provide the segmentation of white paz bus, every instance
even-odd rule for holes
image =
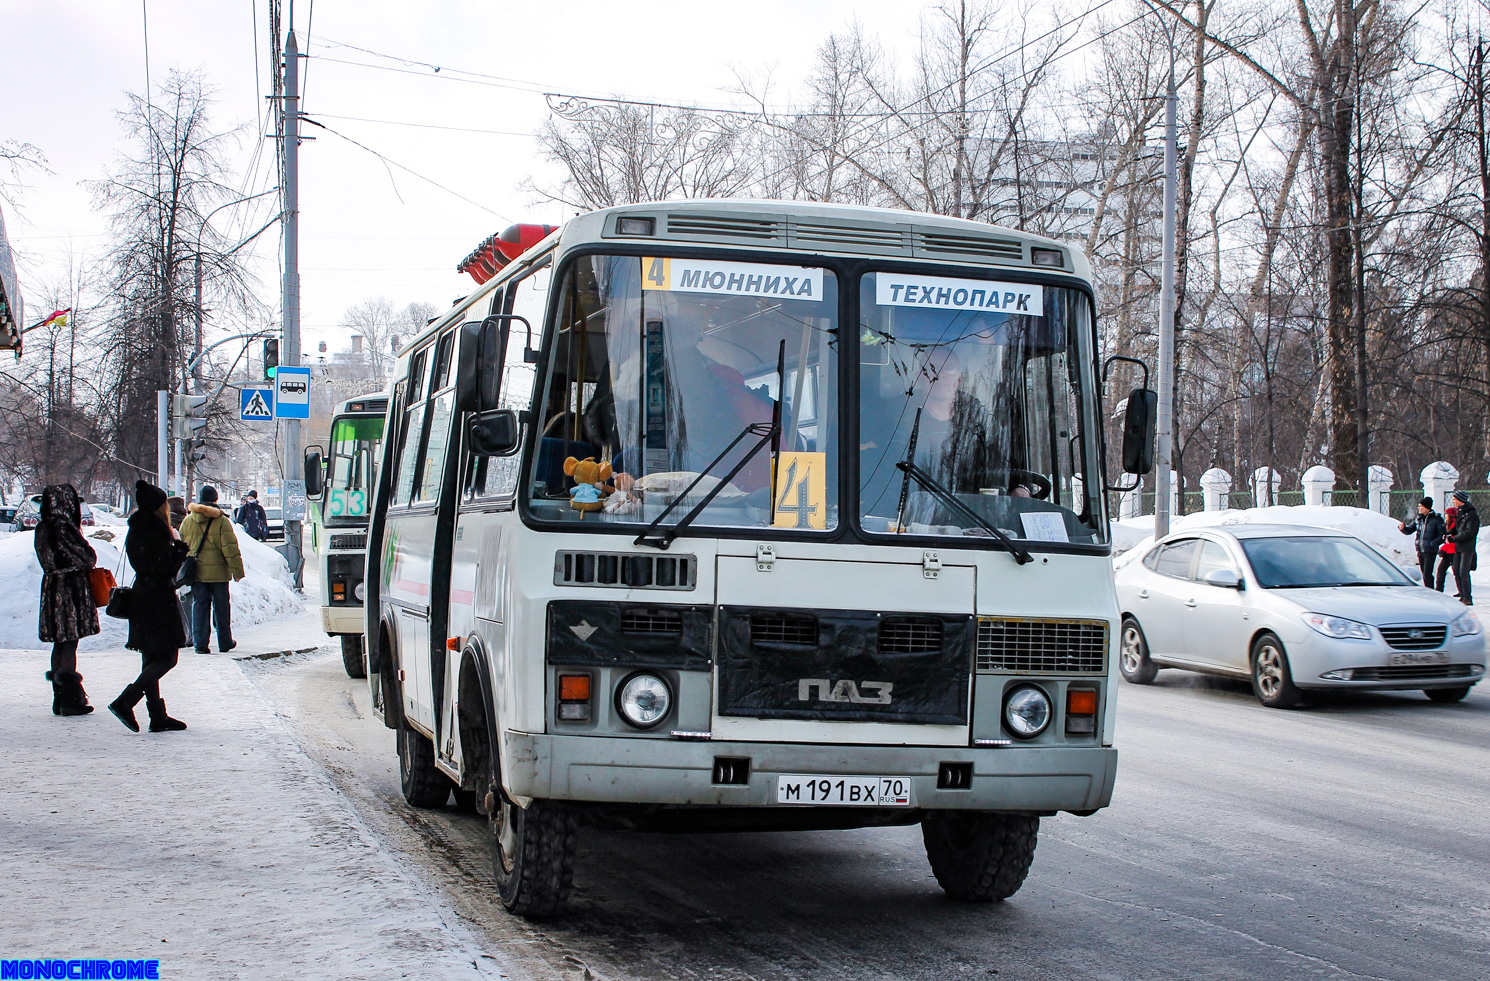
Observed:
[[[483,285],[404,349],[395,368],[369,543],[366,631],[374,706],[397,737],[404,794],[414,806],[443,806],[454,792],[490,818],[496,880],[503,903],[525,916],[551,913],[566,901],[579,827],[698,831],[921,825],[933,873],[951,896],[1000,900],[1019,889],[1033,858],[1040,816],[1102,809],[1113,793],[1116,616],[1108,533],[1094,308],[1085,257],[1054,241],[960,219],[809,203],[707,200],[617,207],[577,217],[559,230],[521,225],[489,240],[461,265]],[[1130,395],[1123,468],[1143,473],[1152,459],[1152,391]]]

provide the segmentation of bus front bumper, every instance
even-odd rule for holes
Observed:
[[[1110,747],[1001,747],[871,746],[709,741],[539,734],[505,731],[504,783],[509,794],[523,803],[535,798],[622,804],[713,805],[736,807],[777,807],[778,775],[907,777],[913,782],[913,806],[923,809],[967,809],[1047,812],[1096,810],[1110,803],[1116,771],[1118,751]],[[747,783],[726,785],[713,783],[716,756],[749,760]],[[968,789],[938,789],[938,774],[942,763],[972,763],[972,781]]]
[[[363,634],[365,629],[365,614],[361,605],[353,607],[347,606],[321,607],[323,629],[328,635]]]

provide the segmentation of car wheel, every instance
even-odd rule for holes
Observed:
[[[1440,703],[1454,703],[1462,700],[1470,693],[1472,686],[1467,685],[1450,688],[1424,689],[1424,693],[1430,700]]]
[[[1260,702],[1266,707],[1285,709],[1298,706],[1302,700],[1302,694],[1292,681],[1289,663],[1281,641],[1272,633],[1264,633],[1254,642],[1251,653],[1253,690]]]
[[[1017,892],[1025,879],[1033,860],[1038,838],[1039,817],[1025,815],[948,810],[930,812],[922,820],[923,841],[935,878],[949,896],[966,901],[996,901],[1005,899]]]
[[[1138,622],[1133,617],[1125,617],[1122,622],[1120,645],[1120,672],[1124,679],[1130,683],[1144,685],[1151,684],[1157,675],[1158,667],[1150,660],[1145,636]]]

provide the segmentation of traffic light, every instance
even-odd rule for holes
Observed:
[[[201,463],[207,456],[207,450],[206,441],[202,439],[193,439],[188,442],[187,447],[187,458],[193,464]]]
[[[189,439],[204,429],[207,423],[206,419],[208,395],[186,395],[178,394],[173,397],[173,421],[176,439]]]
[[[274,339],[264,340],[263,351],[264,377],[269,380],[274,380],[279,364],[279,339]]]

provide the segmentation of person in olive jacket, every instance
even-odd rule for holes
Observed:
[[[176,593],[175,578],[189,550],[171,527],[166,493],[143,479],[136,484],[137,510],[129,516],[125,550],[135,574],[130,598],[128,648],[142,653],[142,671],[107,708],[128,728],[139,732],[133,709],[142,697],[146,700],[151,732],[185,730],[186,724],[169,716],[159,690],[159,680],[178,663],[179,649],[187,643],[183,613]]]
[[[199,502],[189,505],[190,513],[180,527],[180,535],[197,558],[196,574],[191,585],[193,635],[195,651],[208,654],[212,619],[215,619],[220,652],[226,653],[236,646],[231,630],[231,602],[229,580],[238,581],[244,578],[245,572],[233,525],[224,511],[217,507],[218,492],[208,484],[201,489]]]
[[[97,555],[81,533],[81,499],[75,488],[67,484],[50,485],[43,489],[39,523],[35,529],[34,548],[43,572],[39,611],[39,639],[52,644],[51,669],[46,675],[53,688],[53,715],[74,716],[92,713],[75,660],[79,639],[99,633],[100,625],[89,576]]]
[[[1460,590],[1459,597],[1462,603],[1467,606],[1472,605],[1472,592],[1471,573],[1475,566],[1476,547],[1480,523],[1479,514],[1464,490],[1456,490],[1453,495],[1458,507],[1458,514],[1452,538],[1455,546],[1453,565],[1454,576]]]

